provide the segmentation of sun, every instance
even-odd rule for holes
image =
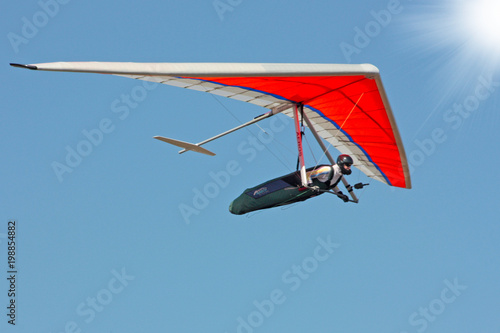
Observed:
[[[476,0],[465,3],[463,9],[463,19],[465,31],[477,46],[489,50],[497,52],[500,48],[500,0]]]

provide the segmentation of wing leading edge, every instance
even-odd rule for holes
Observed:
[[[110,74],[159,83],[206,92],[250,103],[270,109],[293,103],[301,103],[310,120],[320,136],[343,153],[349,154],[354,158],[356,167],[370,177],[396,187],[411,188],[410,174],[404,147],[385,91],[377,68],[369,64],[259,64],[237,63],[127,63],[105,62],[58,62],[25,65],[15,64],[10,65],[35,70]],[[292,116],[291,107],[285,114]]]

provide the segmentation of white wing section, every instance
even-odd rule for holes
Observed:
[[[118,76],[160,83],[182,88],[205,92],[220,96],[234,99],[270,109],[280,106],[284,103],[289,103],[288,101],[263,93],[256,91],[214,83],[196,79],[179,78],[170,76],[159,76],[121,75]]]

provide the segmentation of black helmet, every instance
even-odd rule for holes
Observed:
[[[352,166],[353,162],[353,160],[350,156],[346,154],[341,154],[343,155],[339,155],[337,159],[337,165],[340,167],[342,174],[349,175],[350,175],[352,171],[344,168],[344,166]]]

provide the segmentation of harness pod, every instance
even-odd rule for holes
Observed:
[[[302,187],[300,172],[298,171],[273,179],[251,188],[246,189],[243,193],[230,204],[229,211],[233,214],[240,215],[248,213],[253,211],[296,203],[322,194],[323,192],[314,191],[313,189]],[[306,172],[313,186],[317,186],[321,190],[330,190],[330,181],[333,176],[333,169],[331,165],[319,165],[319,166],[308,168]],[[310,177],[311,173],[320,168],[329,168],[329,173],[326,178],[326,182],[319,181],[318,179]]]

